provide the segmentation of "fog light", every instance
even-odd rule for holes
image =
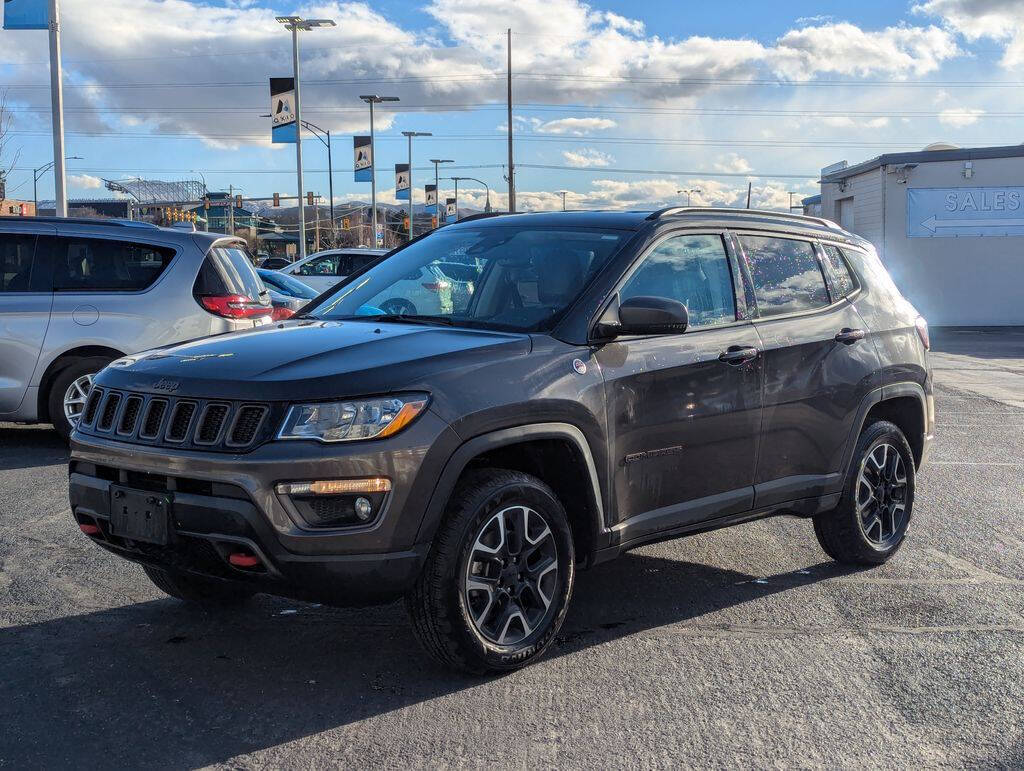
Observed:
[[[354,506],[357,517],[364,522],[369,520],[373,513],[373,506],[368,498],[360,497],[355,500]]]
[[[311,482],[282,483],[277,485],[276,489],[279,494],[292,495],[332,495],[358,493],[383,493],[391,490],[391,482],[388,478],[374,477],[363,479],[333,480],[323,480]]]

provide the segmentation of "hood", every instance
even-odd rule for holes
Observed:
[[[400,391],[429,382],[431,375],[456,369],[469,369],[528,353],[531,343],[529,335],[420,325],[353,321],[319,321],[300,319],[276,325],[206,338],[129,357],[103,370],[96,380],[99,385],[137,391],[199,397],[267,401],[293,401],[299,399],[326,399]]]

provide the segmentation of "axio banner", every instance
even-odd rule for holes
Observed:
[[[445,222],[452,222],[456,221],[457,215],[457,207],[455,198],[446,198],[445,217]]]
[[[272,143],[294,143],[298,142],[298,136],[295,112],[295,99],[294,78],[270,78],[272,134]]]
[[[3,0],[3,30],[45,30],[49,28],[49,0]]]
[[[907,193],[907,238],[920,238],[986,236],[991,237],[1024,235],[1024,186],[1004,187],[908,188]]]
[[[437,188],[436,184],[427,184],[425,187],[425,210],[436,214],[437,206]]]
[[[395,185],[396,187],[395,198],[402,200],[410,200],[410,175],[408,162],[407,163],[395,164]]]
[[[359,182],[368,182],[372,181],[372,170],[373,164],[371,140],[371,136],[353,136],[354,170],[354,181]]]

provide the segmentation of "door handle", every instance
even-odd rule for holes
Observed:
[[[759,353],[759,349],[752,347],[730,346],[726,351],[722,352],[718,358],[723,362],[732,365],[740,365],[757,357]]]
[[[835,341],[849,345],[851,345],[865,338],[865,331],[861,329],[844,328],[834,336]]]

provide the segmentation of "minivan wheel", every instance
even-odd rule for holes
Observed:
[[[424,648],[440,662],[454,669],[477,674],[508,671],[523,667],[543,654],[562,625],[573,587],[575,558],[572,538],[564,508],[547,485],[532,476],[515,471],[488,469],[471,472],[460,484],[452,498],[421,575],[405,601],[417,636]]]
[[[210,579],[177,571],[144,565],[143,569],[154,585],[173,598],[194,604],[214,606],[221,606],[243,604],[256,593],[245,586],[215,579]]]
[[[50,387],[47,404],[49,417],[55,429],[64,441],[68,441],[71,432],[81,415],[95,375],[114,359],[103,357],[87,357],[75,360],[57,374]]]
[[[817,515],[814,520],[815,533],[822,548],[833,559],[846,564],[875,565],[885,562],[897,551],[905,538],[912,514],[915,488],[915,466],[912,451],[902,431],[894,423],[880,420],[869,425],[861,434],[853,457],[840,503],[835,510]]]

